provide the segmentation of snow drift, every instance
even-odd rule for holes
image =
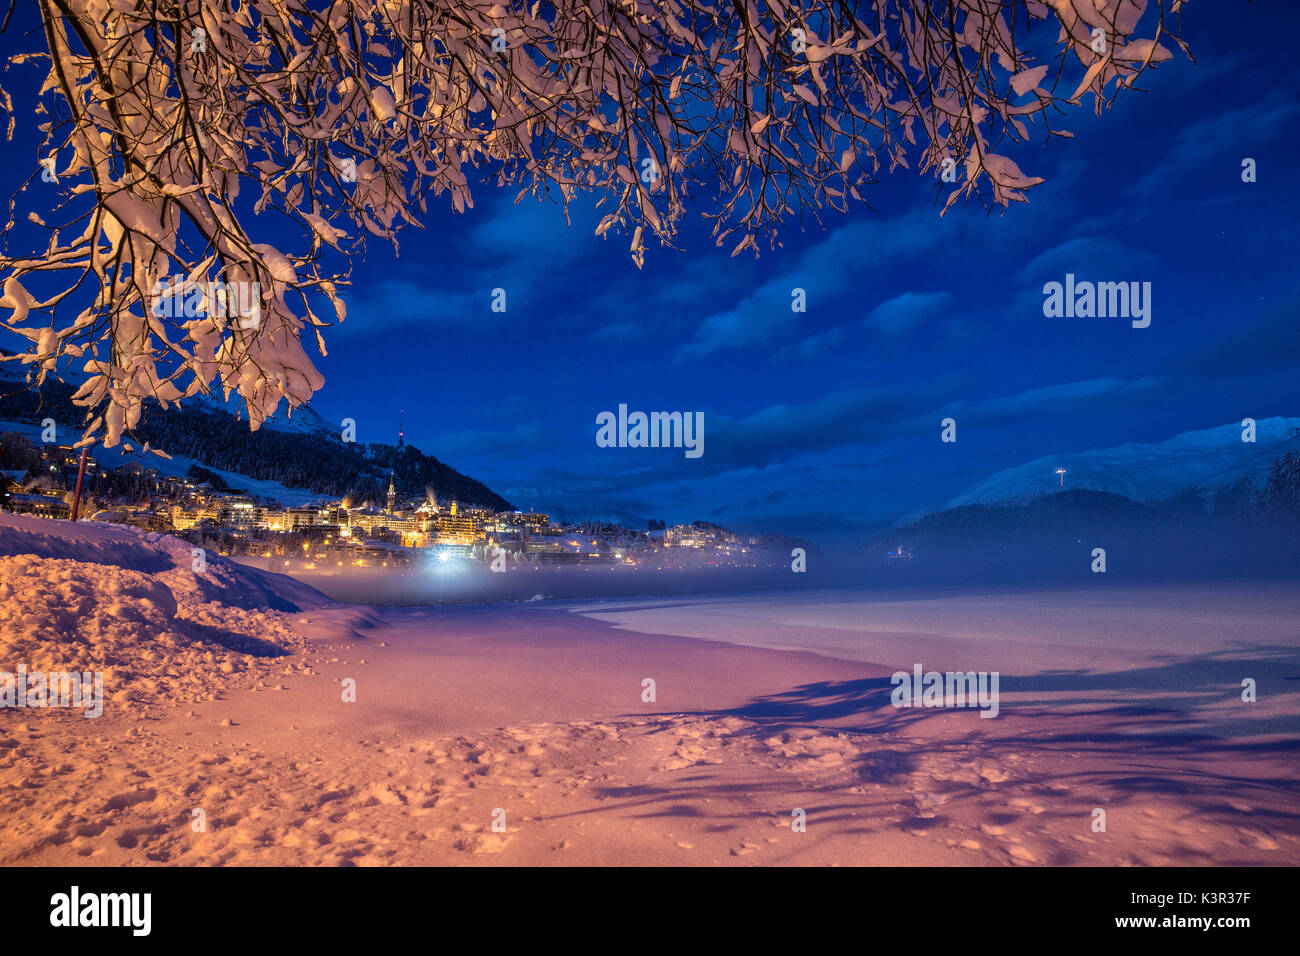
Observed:
[[[250,685],[273,674],[275,659],[302,648],[305,639],[295,630],[293,614],[328,603],[328,599],[311,588],[283,576],[244,567],[211,552],[196,556],[193,546],[173,537],[121,526],[64,522],[0,513],[0,670],[12,671],[21,663],[30,671],[102,670],[108,699],[123,708],[156,702],[210,699],[225,687]]]

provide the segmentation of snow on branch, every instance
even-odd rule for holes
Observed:
[[[4,323],[32,343],[19,358],[40,382],[66,355],[84,359],[87,436],[112,447],[137,423],[146,399],[166,405],[215,388],[239,395],[255,428],[283,401],[299,406],[324,384],[301,342],[346,314],[340,293],[369,236],[392,242],[437,199],[463,212],[481,184],[544,197],[594,193],[604,214],[596,233],[625,232],[638,267],[649,235],[671,245],[689,206],[697,208],[732,254],[774,243],[786,219],[843,210],[885,172],[913,168],[946,190],[942,209],[967,199],[1004,207],[1040,181],[999,150],[1037,135],[1070,135],[1052,123],[1089,95],[1098,112],[1179,42],[1169,20],[1182,0],[544,0],[529,4],[468,0],[37,0],[42,27],[10,62],[48,69],[36,106],[43,136],[36,168],[11,207],[0,258]],[[17,224],[47,228],[49,245],[16,257]],[[20,212],[38,178],[57,190],[57,206]],[[31,116],[0,93],[9,128]],[[298,237],[283,250],[268,239]]]

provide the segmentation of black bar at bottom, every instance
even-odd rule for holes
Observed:
[[[263,945],[338,946],[353,938],[373,945],[379,939],[447,930],[526,933],[536,940],[606,927],[614,936],[590,935],[586,945],[603,946],[697,925],[730,941],[752,937],[776,947],[772,933],[806,935],[808,943],[841,928],[864,942],[883,945],[901,931],[915,944],[924,938],[944,947],[988,938],[985,933],[1048,929],[1064,939],[1186,940],[1194,935],[1227,946],[1259,930],[1275,936],[1291,928],[1294,870],[1281,868],[1059,869],[773,869],[564,869],[311,869],[207,868],[141,869],[0,869],[0,894],[12,939],[120,940],[123,944],[204,942],[213,933]],[[120,925],[70,925],[116,922]]]

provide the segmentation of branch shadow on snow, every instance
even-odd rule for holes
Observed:
[[[1300,721],[1287,716],[1269,718],[1266,705],[1241,703],[1242,678],[1254,679],[1259,700],[1293,691],[1293,683],[1300,678],[1300,655],[1295,648],[1269,647],[1254,649],[1254,653],[1222,653],[1148,667],[1097,673],[1082,671],[1054,671],[1031,675],[1000,674],[1000,695],[1015,695],[1001,703],[1001,715],[1022,718],[1069,716],[1062,707],[1086,707],[1130,721],[1158,717],[1165,718],[1155,736],[1142,736],[1147,746],[1166,738],[1184,740],[1189,735],[1216,738],[1300,732]],[[775,728],[835,721],[837,730],[869,733],[892,732],[917,721],[952,713],[952,708],[894,708],[890,698],[895,687],[887,676],[836,681],[818,681],[755,697],[739,706],[723,710],[684,712],[693,716],[738,717]],[[1238,705],[1246,709],[1240,718],[1215,717],[1211,731],[1191,729],[1202,725],[1205,707]],[[1187,726],[1183,731],[1170,726],[1170,720]],[[1120,738],[1133,737],[1133,732],[1118,732]],[[1123,692],[1136,692],[1128,701]],[[1248,708],[1261,707],[1257,715]],[[999,717],[985,723],[997,725]]]
[[[1012,796],[1041,804],[1035,825],[1088,835],[1091,808],[1099,807],[1141,831],[1153,797],[1176,809],[1160,822],[1181,835],[1164,843],[1149,834],[1144,849],[1113,844],[1108,852],[1138,858],[1152,850],[1185,865],[1257,865],[1262,862],[1246,840],[1236,847],[1225,839],[1261,828],[1295,836],[1300,820],[1288,795],[1295,785],[1290,768],[1300,756],[1299,719],[1286,713],[1270,716],[1268,697],[1294,692],[1300,661],[1297,649],[1273,646],[1231,650],[1145,668],[1097,673],[1065,671],[1001,676],[1001,713],[985,720],[972,710],[893,707],[889,677],[816,681],[757,696],[732,708],[656,714],[666,721],[651,733],[674,735],[678,717],[740,718],[754,725],[720,734],[724,759],[730,742],[738,764],[770,756],[786,772],[745,774],[744,782],[720,781],[706,765],[662,783],[609,790],[607,794],[645,817],[712,815],[717,832],[749,832],[751,821],[727,810],[727,796],[784,806],[793,791],[806,788],[809,820],[835,824],[837,834],[867,837],[929,829],[953,819],[1003,826],[1022,819],[1024,811],[1008,803]],[[855,749],[840,775],[820,773],[816,752],[785,754],[760,749],[773,736],[810,730],[849,737]],[[1088,846],[1061,840],[1050,851],[1052,865],[1089,862]],[[1241,678],[1255,678],[1261,702],[1241,702]],[[1219,843],[1199,842],[1190,834],[1216,823]],[[996,769],[992,780],[970,770],[972,764]],[[934,734],[920,728],[922,721],[934,721]]]

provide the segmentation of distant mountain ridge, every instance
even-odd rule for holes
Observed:
[[[1240,424],[1184,433],[1164,442],[1127,444],[1113,448],[1042,459],[996,473],[939,509],[911,514],[863,543],[867,561],[891,580],[919,580],[956,584],[1052,580],[1093,587],[1106,580],[1151,581],[1176,578],[1295,577],[1300,568],[1300,418],[1270,418],[1256,422],[1256,443],[1242,442]],[[1055,470],[1066,467],[1064,489]]]
[[[975,505],[1023,505],[1063,490],[1056,469],[1065,468],[1064,489],[1103,492],[1120,496],[1141,504],[1155,505],[1181,498],[1195,498],[1209,509],[1218,497],[1240,486],[1261,487],[1273,461],[1289,451],[1300,451],[1300,417],[1272,417],[1256,421],[1256,442],[1242,442],[1243,429],[1239,423],[1186,432],[1158,443],[1129,443],[1111,448],[1045,457],[996,473],[953,498],[940,507],[915,511],[899,519],[893,527],[909,527],[928,515]]]
[[[340,431],[305,405],[288,414],[278,410],[256,433],[221,400],[208,396],[187,399],[180,409],[147,408],[138,427],[126,437],[135,445],[146,443],[169,454],[191,459],[208,468],[236,474],[228,483],[238,486],[238,475],[332,498],[346,498],[357,504],[383,504],[390,475],[399,495],[421,497],[430,492],[440,500],[510,511],[511,503],[480,482],[409,445],[343,443]],[[28,387],[13,363],[0,363],[0,419],[35,424],[48,417],[79,436],[86,409],[72,403],[73,386],[52,379],[37,390]]]
[[[556,522],[567,524],[599,524],[620,525],[627,528],[646,529],[650,517],[621,510],[577,507],[560,504],[553,502],[538,502],[537,510],[544,511]]]

